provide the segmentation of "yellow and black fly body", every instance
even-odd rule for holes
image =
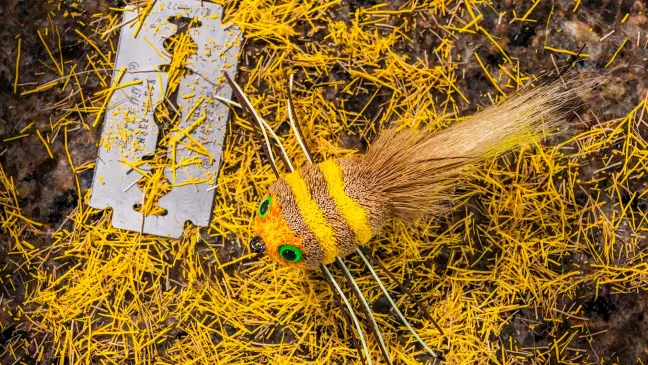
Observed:
[[[485,109],[441,131],[427,127],[401,130],[388,130],[379,135],[364,155],[315,163],[297,123],[289,91],[288,104],[290,124],[310,164],[294,169],[282,145],[237,84],[228,78],[236,96],[246,111],[253,116],[264,140],[263,146],[277,177],[260,203],[254,221],[255,236],[250,241],[251,250],[286,266],[308,270],[321,270],[332,288],[337,299],[343,301],[348,310],[345,317],[357,330],[366,362],[371,364],[367,343],[359,322],[342,290],[327,266],[334,263],[339,267],[362,306],[370,330],[376,338],[386,363],[391,363],[388,352],[369,306],[343,260],[347,256],[356,253],[369,270],[397,314],[420,344],[434,357],[438,356],[417,334],[393,301],[370,263],[373,259],[359,249],[379,233],[390,219],[411,221],[429,214],[438,214],[447,210],[451,191],[464,173],[488,158],[493,158],[544,136],[560,125],[564,118],[564,109],[576,99],[580,91],[592,88],[598,82],[590,81],[577,85],[575,81],[550,82],[509,96],[501,103]],[[288,171],[285,175],[279,173],[273,151],[278,151]],[[271,142],[271,137],[275,137],[278,149]],[[412,297],[430,320],[424,308]],[[291,74],[290,79],[291,91],[293,79]]]

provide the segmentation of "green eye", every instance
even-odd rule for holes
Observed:
[[[260,218],[264,218],[267,213],[269,212],[269,208],[272,200],[270,197],[263,199],[259,206],[258,211]]]
[[[298,249],[292,246],[284,245],[279,247],[279,253],[281,257],[285,260],[289,262],[296,262],[302,259],[302,252]]]

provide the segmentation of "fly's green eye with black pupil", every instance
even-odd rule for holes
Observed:
[[[264,218],[267,213],[269,212],[269,208],[272,200],[270,197],[263,199],[259,206],[258,211],[260,218]]]
[[[285,245],[279,247],[279,253],[282,258],[287,261],[293,263],[291,262],[296,262],[302,259],[302,252],[298,249],[292,246]]]

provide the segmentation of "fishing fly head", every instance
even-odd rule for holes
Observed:
[[[304,266],[304,250],[301,239],[295,235],[284,217],[279,201],[276,195],[269,195],[260,202],[254,222],[254,226],[256,234],[250,241],[250,247],[253,252],[260,254],[265,254],[273,261],[292,267],[299,268]]]
[[[295,268],[316,268],[320,262],[312,244],[305,244],[304,240],[289,223],[294,214],[285,198],[272,189],[268,195],[261,200],[258,206],[254,220],[254,228],[256,235],[250,241],[250,250],[258,254],[266,254],[271,260],[283,265]]]

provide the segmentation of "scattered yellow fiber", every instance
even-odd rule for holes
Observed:
[[[630,15],[629,13],[628,14],[627,12],[621,21],[622,24],[626,22]]]
[[[391,89],[395,91],[398,91],[395,87],[391,85],[387,82],[381,80],[375,77],[360,71],[350,70],[351,75],[354,76],[361,77],[374,82],[380,85]]]
[[[100,50],[96,44],[90,39],[77,29],[75,29],[75,33],[82,37],[92,48],[96,50],[98,55],[101,56],[106,63],[110,63],[110,60],[109,60],[107,55],[100,51]]]
[[[66,126],[64,129],[64,144],[68,161],[68,162],[73,173],[77,172],[74,164],[69,150],[68,139],[68,131]]]
[[[611,58],[605,66],[606,69],[615,59],[618,54],[623,48],[627,42],[629,40],[626,38],[621,45],[620,45]]]
[[[37,30],[37,33],[51,60],[54,65],[58,71],[59,75],[63,76],[64,72],[63,65],[58,63],[56,59],[54,57],[49,47],[43,38],[42,34],[41,34],[40,30]]]
[[[482,32],[491,42],[502,54],[506,60],[506,61],[510,63],[511,61],[510,57],[507,54],[504,50],[499,44],[483,27],[479,26],[477,26]],[[539,3],[540,0],[538,0]]]
[[[165,55],[159,50],[153,44],[147,37],[143,37],[143,38],[147,43],[156,53],[160,58],[164,60],[168,60],[168,57]]]
[[[479,14],[479,15],[464,26],[461,28],[456,28],[452,26],[446,26],[445,28],[449,30],[455,30],[459,32],[460,33],[468,32],[469,33],[476,33],[476,32],[468,28],[470,28],[474,26],[483,18],[483,14]]]
[[[496,80],[494,79],[488,71],[486,67],[477,53],[475,51],[474,55],[482,69],[486,75],[487,77],[493,85],[502,95],[506,95],[501,89],[498,85]]]
[[[546,47],[549,35],[549,26],[551,19],[552,16],[554,12],[554,8],[555,6],[556,5],[552,4],[552,7],[548,17],[547,18],[545,29],[545,37],[543,45]]]
[[[128,87],[141,84],[144,82],[141,80],[135,80],[133,81],[125,83],[117,84],[116,84],[111,88],[107,90],[99,91],[101,92],[96,93],[96,96],[100,96],[104,94],[112,95],[115,91]],[[110,100],[110,97],[106,98]]]
[[[20,134],[23,134],[32,127],[35,123],[36,122],[32,122],[30,123],[22,129],[20,130]]]
[[[581,3],[581,0],[576,0],[575,3],[575,5],[572,11],[572,12],[576,12]]]
[[[43,144],[50,158],[54,158],[48,143],[46,142],[41,133],[37,128],[36,132],[38,137]]]
[[[34,89],[26,91],[21,93],[21,96],[25,96],[30,94],[37,93],[48,90],[49,89],[57,85],[60,82],[57,80],[55,80],[42,85]]]
[[[25,263],[20,275],[30,282],[26,301],[9,315],[23,320],[42,343],[23,339],[6,343],[6,355],[19,365],[18,350],[62,364],[200,365],[205,364],[361,364],[328,286],[320,276],[277,266],[252,254],[247,247],[257,203],[275,177],[264,162],[249,116],[233,108],[218,172],[208,177],[216,196],[213,218],[207,230],[188,225],[182,238],[173,240],[113,228],[111,211],[98,211],[87,206],[91,192],[82,192],[79,177],[94,165],[76,153],[75,136],[90,136],[88,120],[96,127],[108,113],[126,113],[107,104],[119,86],[126,69],[113,73],[116,44],[110,35],[119,28],[123,9],[111,8],[75,30],[89,45],[82,65],[43,52],[42,62],[53,68],[27,95],[64,85],[77,96],[55,103],[51,119],[34,132],[52,155],[48,146],[63,143],[77,189],[78,203],[59,227],[36,221],[20,209],[19,187],[0,165],[0,228],[11,238],[9,260]],[[596,336],[582,307],[563,304],[585,290],[596,293],[606,287],[619,294],[648,289],[648,267],[643,243],[648,232],[648,214],[631,206],[648,194],[631,190],[637,180],[646,179],[648,156],[645,138],[639,133],[648,115],[646,100],[641,100],[622,118],[588,124],[592,127],[570,132],[556,146],[531,145],[494,161],[486,161],[463,182],[452,213],[408,225],[393,222],[374,244],[385,266],[427,305],[446,335],[442,337],[406,298],[395,298],[431,349],[443,349],[447,364],[601,363],[573,344],[580,338],[589,338],[596,354]],[[237,72],[242,86],[271,129],[278,134],[287,120],[288,74],[296,74],[292,98],[305,138],[317,161],[353,155],[356,151],[339,144],[344,137],[371,137],[385,127],[405,128],[425,123],[443,127],[464,117],[465,104],[480,105],[489,101],[472,99],[461,86],[463,59],[456,59],[458,47],[483,32],[491,46],[510,60],[483,21],[490,4],[481,0],[441,0],[407,1],[397,8],[380,5],[359,7],[349,20],[336,19],[343,2],[311,0],[245,0],[226,4],[225,22],[241,27],[255,51],[241,56],[246,62]],[[189,36],[177,35],[164,46],[169,55],[168,84],[161,100],[147,100],[147,106],[168,129],[156,154],[147,160],[123,160],[143,177],[131,186],[142,197],[137,208],[148,216],[165,214],[159,200],[180,182],[169,181],[168,172],[196,169],[213,157],[190,132],[209,133],[197,105],[221,101],[187,95],[177,107],[167,101],[179,87],[187,61],[198,49]],[[421,364],[415,340],[392,315],[377,314],[377,319],[393,358],[401,364]],[[481,68],[499,97],[533,81],[522,59],[489,69],[477,53],[473,54]],[[438,21],[440,31],[433,47],[420,59],[409,58],[400,51],[413,44],[414,23],[423,14]],[[370,303],[379,300],[383,293],[357,264],[349,266]],[[514,324],[530,334],[542,334],[544,343],[530,349],[508,334]],[[290,134],[280,136],[295,167],[306,162],[297,139]],[[140,1],[138,27],[158,1]],[[517,20],[532,21],[540,0],[522,6],[527,12]],[[5,142],[30,136],[35,126],[32,122]],[[62,30],[49,25],[42,38],[51,43]],[[367,335],[374,360],[381,358],[374,337]],[[194,119],[181,120],[175,112],[176,107]],[[11,288],[12,278],[0,277],[0,284]],[[548,52],[576,54],[544,45]],[[299,39],[304,32],[324,40]],[[382,277],[392,292],[399,292],[387,277]],[[174,160],[181,151],[190,151],[184,160]],[[119,148],[108,138],[97,143]],[[123,137],[143,132],[123,129]],[[100,90],[85,88],[90,79]],[[595,172],[583,178],[584,166]],[[571,261],[570,257],[586,257],[588,261]]]
[[[121,79],[126,70],[126,67],[122,67],[116,77],[113,81],[113,85],[109,89],[105,91],[106,96],[104,99],[103,104],[100,109],[97,115],[93,124],[93,127],[96,127],[100,123],[107,106],[115,90],[119,88]]]
[[[22,135],[13,136],[15,137],[10,137],[3,139],[3,142],[7,142],[16,140],[24,138],[30,135],[28,134],[20,134]]]
[[[533,11],[536,7],[541,1],[542,0],[535,0],[534,2],[527,12],[522,16],[523,17],[518,19],[521,21],[526,21],[528,17]]]
[[[156,0],[148,0],[146,8],[139,14],[138,15],[138,24],[136,29],[134,33],[134,37],[138,37],[137,36],[143,25],[145,20],[152,9],[153,6],[156,2]]]
[[[21,51],[21,43],[22,39],[19,37],[18,39],[17,52],[15,70],[14,89],[14,93],[17,93],[18,82],[19,78],[19,67]]]
[[[553,51],[553,52],[562,53],[575,56],[579,54],[578,53],[570,50],[560,49],[555,48],[550,46],[545,45],[543,48],[546,50]],[[582,53],[578,56],[583,57],[589,57],[589,54],[583,53]]]

